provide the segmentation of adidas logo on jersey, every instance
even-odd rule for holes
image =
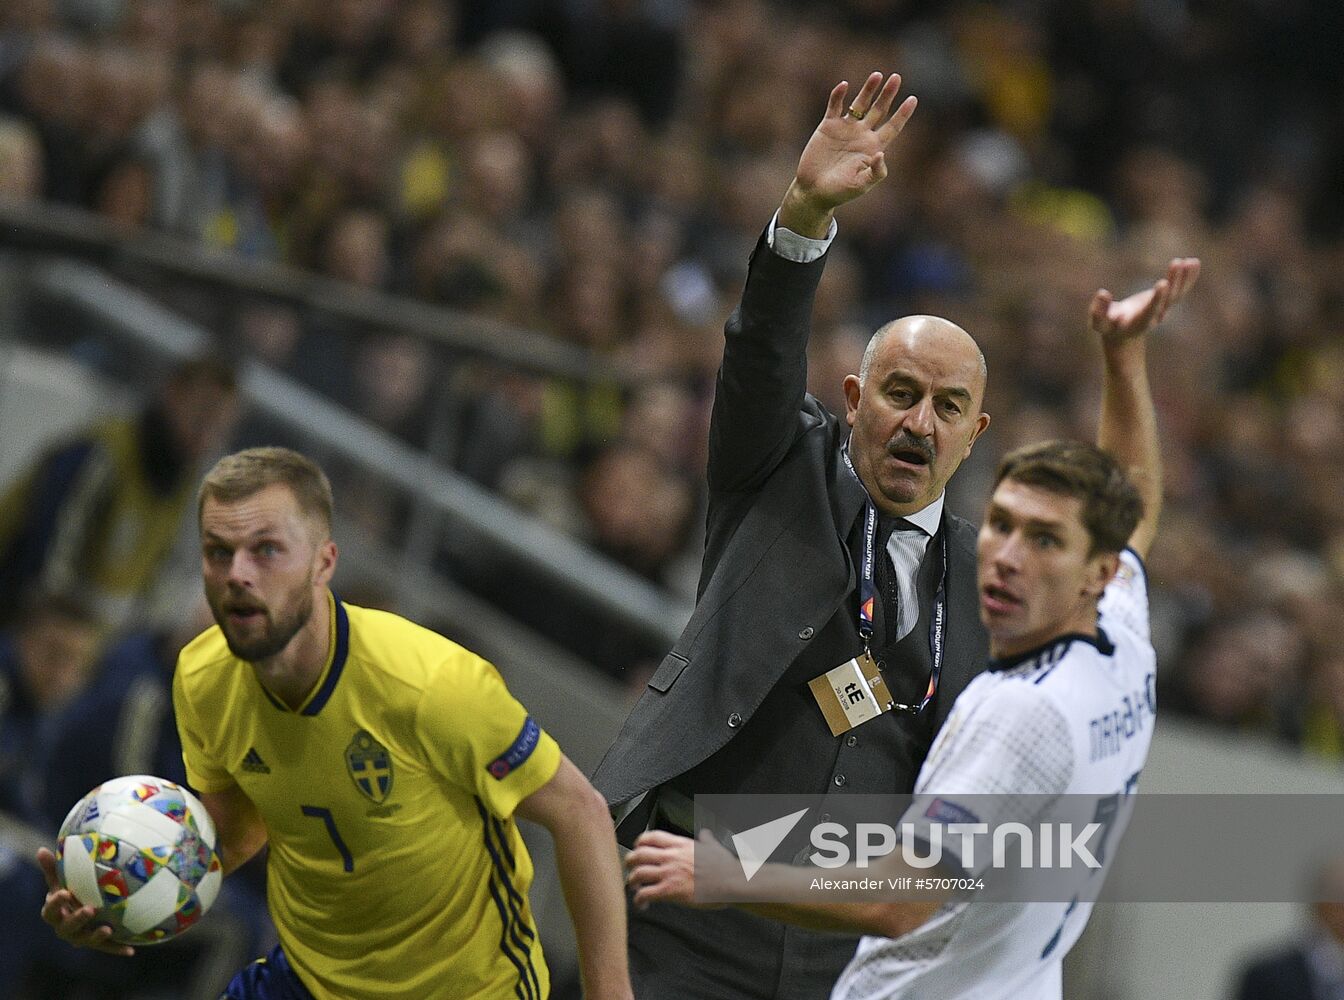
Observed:
[[[249,749],[242,762],[242,770],[249,772],[263,774],[271,774],[269,766],[262,759],[254,747]]]

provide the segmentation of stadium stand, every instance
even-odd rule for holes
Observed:
[[[895,65],[922,103],[885,186],[841,225],[817,306],[811,391],[829,400],[875,324],[906,311],[951,315],[978,335],[990,360],[993,430],[960,475],[950,503],[974,519],[998,456],[1020,442],[1056,435],[1091,437],[1082,308],[1103,272],[1135,279],[1191,247],[1206,261],[1205,286],[1154,351],[1171,497],[1151,573],[1163,712],[1202,721],[1191,737],[1205,748],[1250,747],[1329,786],[1344,757],[1344,679],[1337,625],[1344,616],[1344,224],[1339,4],[1064,1],[989,6],[938,0],[673,0],[583,4],[551,0],[482,4],[421,0],[251,4],[208,0],[17,0],[0,11],[0,488],[37,446],[88,413],[123,409],[187,350],[213,345],[243,359],[255,397],[333,407],[311,426],[351,428],[363,448],[324,444],[355,503],[345,512],[373,584],[416,616],[438,616],[537,690],[525,703],[576,697],[593,744],[644,682],[694,593],[707,417],[722,325],[762,222],[833,78]],[[489,518],[538,531],[508,565],[473,555]],[[294,415],[252,407],[238,444],[283,434],[311,446]],[[653,533],[613,492],[668,499]],[[182,575],[168,571],[158,609],[172,614]],[[553,682],[526,672],[536,662],[564,663]],[[564,551],[592,572],[567,573]]]

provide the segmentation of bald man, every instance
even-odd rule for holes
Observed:
[[[710,433],[706,548],[696,610],[592,779],[616,811],[624,845],[650,827],[690,833],[694,796],[709,793],[908,793],[951,702],[987,661],[987,641],[978,617],[974,527],[944,510],[944,488],[990,420],[981,409],[987,373],[982,353],[967,332],[943,318],[916,315],[891,322],[874,333],[858,372],[844,379],[846,413],[841,420],[806,392],[806,353],[812,302],[835,226],[832,212],[885,178],[884,152],[914,111],[913,97],[896,105],[900,77],[872,74],[849,102],[844,82],[832,91],[825,115],[802,154],[795,179],[752,256],[742,302],[729,320]],[[854,953],[857,937],[809,933],[738,910],[695,911],[658,903],[630,914],[631,963],[636,995],[645,1000],[668,998],[811,998],[825,996]],[[858,691],[868,692],[845,706],[835,692]]]

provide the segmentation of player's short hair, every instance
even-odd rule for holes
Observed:
[[[234,503],[247,498],[272,485],[282,484],[288,487],[296,499],[301,512],[318,523],[326,534],[330,534],[333,509],[333,494],[328,478],[316,463],[298,452],[282,447],[256,447],[237,452],[221,458],[203,479],[198,495],[198,522],[207,498],[223,503]]]
[[[1143,514],[1143,502],[1137,489],[1116,460],[1099,447],[1081,442],[1056,440],[1025,446],[1006,455],[1000,464],[995,479],[995,487],[1006,479],[1078,499],[1082,506],[1081,517],[1092,543],[1091,555],[1100,552],[1118,553],[1125,548]]]

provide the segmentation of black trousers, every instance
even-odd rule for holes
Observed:
[[[811,932],[791,927],[733,908],[712,910],[685,908],[671,904],[654,904],[642,911],[629,910],[629,949],[634,994],[641,1000],[827,1000],[835,981],[856,952],[857,936]]]

